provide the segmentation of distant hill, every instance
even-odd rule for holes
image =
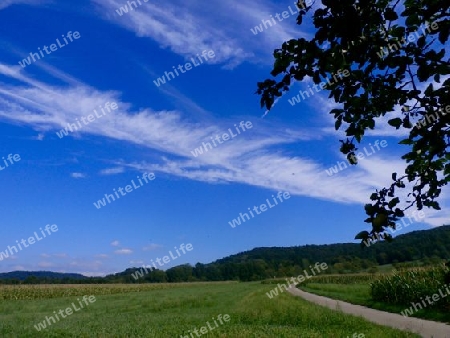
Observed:
[[[238,263],[259,260],[263,260],[267,262],[301,264],[301,259],[307,259],[312,262],[322,262],[337,263],[341,261],[346,261],[350,259],[368,259],[381,265],[396,262],[403,262],[416,260],[435,256],[441,258],[450,258],[450,226],[443,226],[427,230],[420,230],[397,236],[391,244],[383,241],[373,244],[369,247],[363,247],[359,244],[351,243],[344,243],[320,245],[309,245],[290,247],[265,247],[257,248],[220,259],[211,264],[221,264]]]
[[[204,281],[235,280],[247,281],[264,279],[274,277],[297,276],[311,265],[324,262],[330,267],[324,273],[344,273],[357,272],[381,265],[416,261],[420,260],[424,263],[428,264],[440,262],[444,259],[450,259],[450,226],[443,226],[428,230],[416,231],[397,236],[391,244],[381,241],[368,247],[355,243],[346,243],[323,245],[308,245],[292,247],[262,247],[243,252],[220,259],[208,264],[197,263],[194,267],[187,265],[183,265],[171,268],[166,271],[157,270],[144,274],[138,278],[138,282],[175,282],[199,280]],[[131,268],[118,274],[107,276],[107,279],[123,282],[137,282],[132,276],[137,276],[136,272],[144,270],[138,268]]]
[[[86,279],[89,278],[81,274],[75,273],[60,273],[48,271],[15,271],[11,272],[5,273],[0,273],[0,279],[4,280],[5,279],[14,279],[22,281],[26,280],[29,277],[33,276],[37,278],[56,279],[60,280],[64,279],[79,280]]]
[[[221,275],[227,279],[235,279],[236,273],[230,274],[230,270],[236,271],[236,267],[242,271],[238,274],[240,280],[253,280],[255,275],[261,275],[263,270],[267,273],[267,277],[280,276],[293,276],[317,262],[326,262],[330,268],[326,272],[337,273],[357,272],[373,266],[422,260],[426,263],[432,263],[444,259],[450,259],[450,226],[443,226],[427,230],[415,231],[395,237],[392,243],[382,241],[373,244],[369,247],[363,247],[359,244],[353,243],[345,243],[322,245],[308,245],[292,247],[267,247],[257,248],[226,257],[204,266],[206,268],[216,268],[221,271]]]
[[[129,268],[122,272],[102,277],[86,277],[80,274],[63,274],[43,271],[39,272],[29,272],[19,271],[0,274],[0,282],[5,283],[5,279],[14,279],[31,283],[54,283],[58,282],[69,283],[148,283],[233,280],[248,281],[277,277],[299,276],[313,264],[325,262],[329,268],[323,273],[343,273],[358,272],[381,265],[409,262],[420,260],[426,264],[435,263],[450,259],[450,226],[443,226],[428,230],[416,231],[397,236],[392,243],[379,242],[367,247],[354,243],[344,243],[324,245],[309,245],[290,247],[266,247],[256,248],[220,259],[208,264],[198,263],[194,266],[187,264],[174,267],[165,271],[149,268],[145,272],[141,267]]]

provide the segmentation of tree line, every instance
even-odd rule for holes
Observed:
[[[132,275],[142,268],[133,267],[118,273],[108,275],[104,277],[86,277],[79,274],[68,274],[49,272],[33,272],[19,271],[0,274],[0,284],[85,284],[94,283],[98,284],[111,283],[166,283],[208,281],[225,281],[229,280],[244,281],[256,281],[271,278],[291,277],[299,275],[317,262],[326,262],[330,268],[324,273],[352,273],[362,271],[375,271],[377,266],[388,264],[404,264],[420,260],[425,264],[433,264],[450,258],[450,226],[443,226],[429,230],[416,231],[396,237],[392,243],[381,241],[373,244],[369,247],[359,244],[351,243],[345,243],[322,245],[309,245],[290,247],[272,247],[258,248],[226,257],[207,264],[198,263],[193,266],[189,264],[185,264],[173,267],[164,271],[153,268],[147,268],[148,272],[136,280]]]

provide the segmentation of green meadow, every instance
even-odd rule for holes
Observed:
[[[417,335],[373,324],[365,320],[312,304],[284,292],[271,300],[265,294],[275,286],[258,282],[241,283],[233,282],[218,282],[214,283],[150,284],[138,286],[128,285],[81,285],[61,286],[57,285],[8,287],[0,287],[0,295],[3,295],[0,307],[0,337],[152,337],[256,337],[260,338],[269,337],[352,337],[355,333],[362,334],[366,337],[418,337]],[[83,295],[92,295],[96,298],[95,302],[40,331],[34,327],[48,316],[77,303]],[[216,320],[219,315],[229,315],[229,321],[221,324]],[[201,327],[206,327],[208,321],[213,329],[204,334],[200,333]],[[218,325],[213,324],[215,319]]]

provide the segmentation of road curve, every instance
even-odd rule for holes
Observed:
[[[292,286],[288,290],[288,292],[295,296],[300,296],[306,300],[331,309],[341,311],[345,313],[363,317],[367,320],[378,324],[416,333],[426,338],[450,338],[450,326],[442,323],[410,317],[405,317],[401,315],[377,310],[358,305],[356,305],[341,301],[305,292]]]

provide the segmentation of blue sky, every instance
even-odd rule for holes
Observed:
[[[194,249],[165,267],[186,263],[207,262],[256,247],[351,242],[357,232],[365,228],[363,207],[372,191],[387,184],[393,171],[403,171],[404,165],[397,155],[405,151],[397,143],[404,135],[382,122],[365,138],[361,149],[384,139],[387,146],[366,157],[357,165],[328,176],[326,169],[345,159],[339,152],[339,140],[344,135],[334,131],[334,121],[327,113],[334,105],[322,91],[292,107],[287,101],[301,89],[306,90],[308,83],[294,85],[265,118],[255,91],[257,82],[268,78],[271,69],[273,49],[289,38],[312,35],[311,26],[297,27],[293,15],[255,35],[250,30],[272,15],[295,8],[292,1],[233,2],[176,1],[159,4],[144,1],[134,10],[118,16],[117,11],[126,1],[106,0],[77,1],[7,0],[0,3],[0,21],[4,28],[0,33],[0,158],[19,153],[21,159],[0,171],[2,186],[0,252],[48,224],[57,224],[58,231],[1,261],[0,271],[25,270],[46,270],[102,275],[149,263],[184,243],[191,243]],[[279,192],[289,192],[292,197],[233,229],[228,222]],[[214,57],[158,87],[153,82],[175,66],[185,64],[199,53],[214,50]],[[250,121],[253,127],[198,156],[191,155],[193,150],[217,135],[221,135],[242,121]],[[94,203],[145,173],[154,173],[155,179],[98,209]],[[397,233],[440,226],[448,219],[448,198],[444,191],[441,213],[425,210],[426,218]],[[60,138],[56,133],[109,103],[117,103],[117,108],[84,124],[78,130]],[[80,32],[78,37],[23,67],[18,63],[40,49],[62,41],[69,33]]]

